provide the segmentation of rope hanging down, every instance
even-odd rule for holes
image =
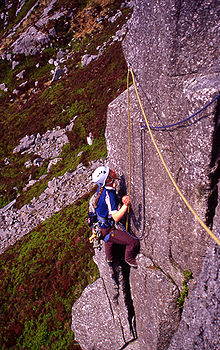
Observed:
[[[129,101],[129,73],[127,76],[127,93],[128,111],[128,139],[129,157],[129,187],[128,189],[129,201],[130,203],[130,199],[131,189],[131,145],[130,138],[131,140],[130,129],[130,118]],[[128,208],[127,210],[126,227],[126,231],[128,231],[128,224],[130,208],[130,204],[129,202]]]
[[[207,226],[200,218],[191,206],[185,197],[180,190],[174,179],[171,174],[158,147],[154,138],[150,127],[146,116],[139,96],[136,85],[133,72],[131,68],[129,68],[128,71],[127,78],[127,82],[129,82],[129,74],[131,74],[133,82],[136,95],[143,115],[149,132],[153,143],[159,156],[164,167],[170,179],[177,191],[180,196],[186,205],[200,224],[206,231],[216,242],[220,247],[220,241]],[[128,118],[130,124],[130,112],[129,112],[128,113]],[[129,171],[131,170],[130,163],[130,159],[129,162]],[[128,111],[129,111],[129,98],[128,99]],[[129,150],[129,160],[130,158],[130,148]],[[130,190],[129,191],[129,199],[130,197]],[[130,174],[129,176],[129,182],[130,180]],[[128,97],[129,95],[129,90],[128,92]],[[130,188],[130,184],[129,187]]]
[[[210,102],[198,111],[193,114],[185,119],[181,121],[171,124],[159,126],[150,126],[151,131],[152,130],[159,129],[164,129],[172,127],[177,126],[191,119],[200,113],[208,107],[217,100],[220,96],[220,94],[219,94]],[[141,127],[143,128],[147,128],[147,125],[142,123],[141,122]]]
[[[130,123],[130,114],[129,103],[130,105],[129,98],[129,73],[127,76],[127,93],[128,111],[128,139],[129,157],[129,178],[128,182],[129,184],[128,193],[129,199],[130,201],[131,187],[131,143],[130,138],[131,140]],[[143,238],[144,234],[144,229],[140,237],[137,237],[133,235],[128,232],[129,215],[130,209],[130,203],[128,206],[126,222],[126,227],[125,232],[129,235],[135,239],[140,240]],[[120,228],[123,229],[123,227]],[[144,221],[144,216],[143,219]]]

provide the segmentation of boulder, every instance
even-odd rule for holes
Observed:
[[[10,163],[10,160],[7,156],[4,160],[4,164],[7,165],[11,164]]]
[[[21,139],[19,144],[13,151],[13,153],[16,153],[24,151],[28,149],[34,144],[35,140],[35,135],[30,135],[32,136],[26,135],[25,137]]]
[[[57,60],[59,60],[63,58],[66,54],[66,52],[64,50],[60,49],[57,54]]]
[[[91,146],[93,142],[93,137],[91,132],[90,132],[88,137],[87,135],[87,141],[88,145],[90,145]]]
[[[82,57],[81,62],[82,67],[86,66],[87,65],[98,58],[98,55],[92,55],[86,54]]]
[[[52,82],[56,81],[60,79],[64,73],[64,70],[58,66],[57,66],[54,73],[52,80]]]
[[[17,61],[13,61],[12,64],[12,70],[14,70],[16,66],[20,64],[21,63]]]
[[[115,15],[109,18],[108,19],[109,22],[114,23],[122,14],[121,10],[118,10]]]
[[[62,158],[55,158],[51,160],[48,165],[47,172],[50,172],[52,166],[57,164],[61,159],[62,161]]]
[[[32,164],[31,160],[27,160],[29,161],[26,161],[24,165],[25,165],[26,169],[31,167],[32,165]]]
[[[112,350],[119,349],[124,343],[123,334],[120,330],[120,325],[116,319],[110,304],[109,297],[102,279],[100,278],[85,289],[81,297],[74,305],[72,310],[73,322],[71,327],[74,332],[76,340],[80,340],[80,345],[82,349],[107,349]],[[98,316],[99,320],[99,323],[96,322]],[[78,328],[79,323],[82,327]]]
[[[24,77],[25,70],[23,70],[17,74],[16,77],[19,79],[23,79],[23,75]]]
[[[19,38],[12,44],[12,50],[14,54],[21,54],[30,55],[34,55],[41,50],[42,47],[46,45],[50,41],[49,37],[50,36],[45,33],[39,30],[35,27],[34,26],[30,26],[25,32],[21,34]]]
[[[36,158],[35,158],[33,162],[33,165],[39,167],[43,165],[44,160],[40,157]]]
[[[8,88],[7,88],[5,83],[1,83],[0,86],[0,90],[2,90],[6,92],[8,91]]]

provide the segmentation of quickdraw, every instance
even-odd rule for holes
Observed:
[[[97,222],[98,223],[94,223],[92,227],[92,234],[89,238],[89,242],[92,243],[93,243],[93,247],[96,249],[101,250],[102,246],[101,239],[101,229],[99,223]]]

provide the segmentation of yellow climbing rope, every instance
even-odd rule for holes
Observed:
[[[129,101],[129,73],[128,71],[127,78],[127,91],[128,109],[128,137],[129,159],[129,181],[128,179],[129,186],[128,191],[129,199],[130,201],[131,189],[131,143],[130,122],[130,118]],[[130,208],[130,204],[129,203],[127,211],[126,226],[126,231],[128,231],[128,224]]]
[[[129,134],[129,197],[130,199],[131,175],[131,160],[130,139],[130,122],[129,101],[129,74],[131,73],[132,78],[136,95],[138,99],[139,104],[141,108],[142,113],[145,119],[145,121],[153,143],[160,158],[162,163],[165,168],[168,175],[173,184],[180,196],[194,216],[199,222],[200,224],[206,231],[216,242],[220,247],[220,241],[207,226],[199,217],[182,193],[179,188],[171,174],[158,147],[154,138],[151,130],[146,116],[139,96],[136,85],[133,72],[131,68],[128,69],[127,80],[128,102],[128,122],[129,128],[128,126]],[[128,219],[126,223],[126,227],[127,229],[127,225]]]

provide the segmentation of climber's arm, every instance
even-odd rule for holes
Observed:
[[[112,213],[112,217],[116,222],[120,221],[126,212],[129,204],[129,198],[128,196],[124,196],[122,199],[123,205],[118,211]]]
[[[123,205],[117,212],[113,212],[112,215],[113,220],[117,222],[121,220],[122,216],[123,217],[127,210],[128,206],[124,204]]]

